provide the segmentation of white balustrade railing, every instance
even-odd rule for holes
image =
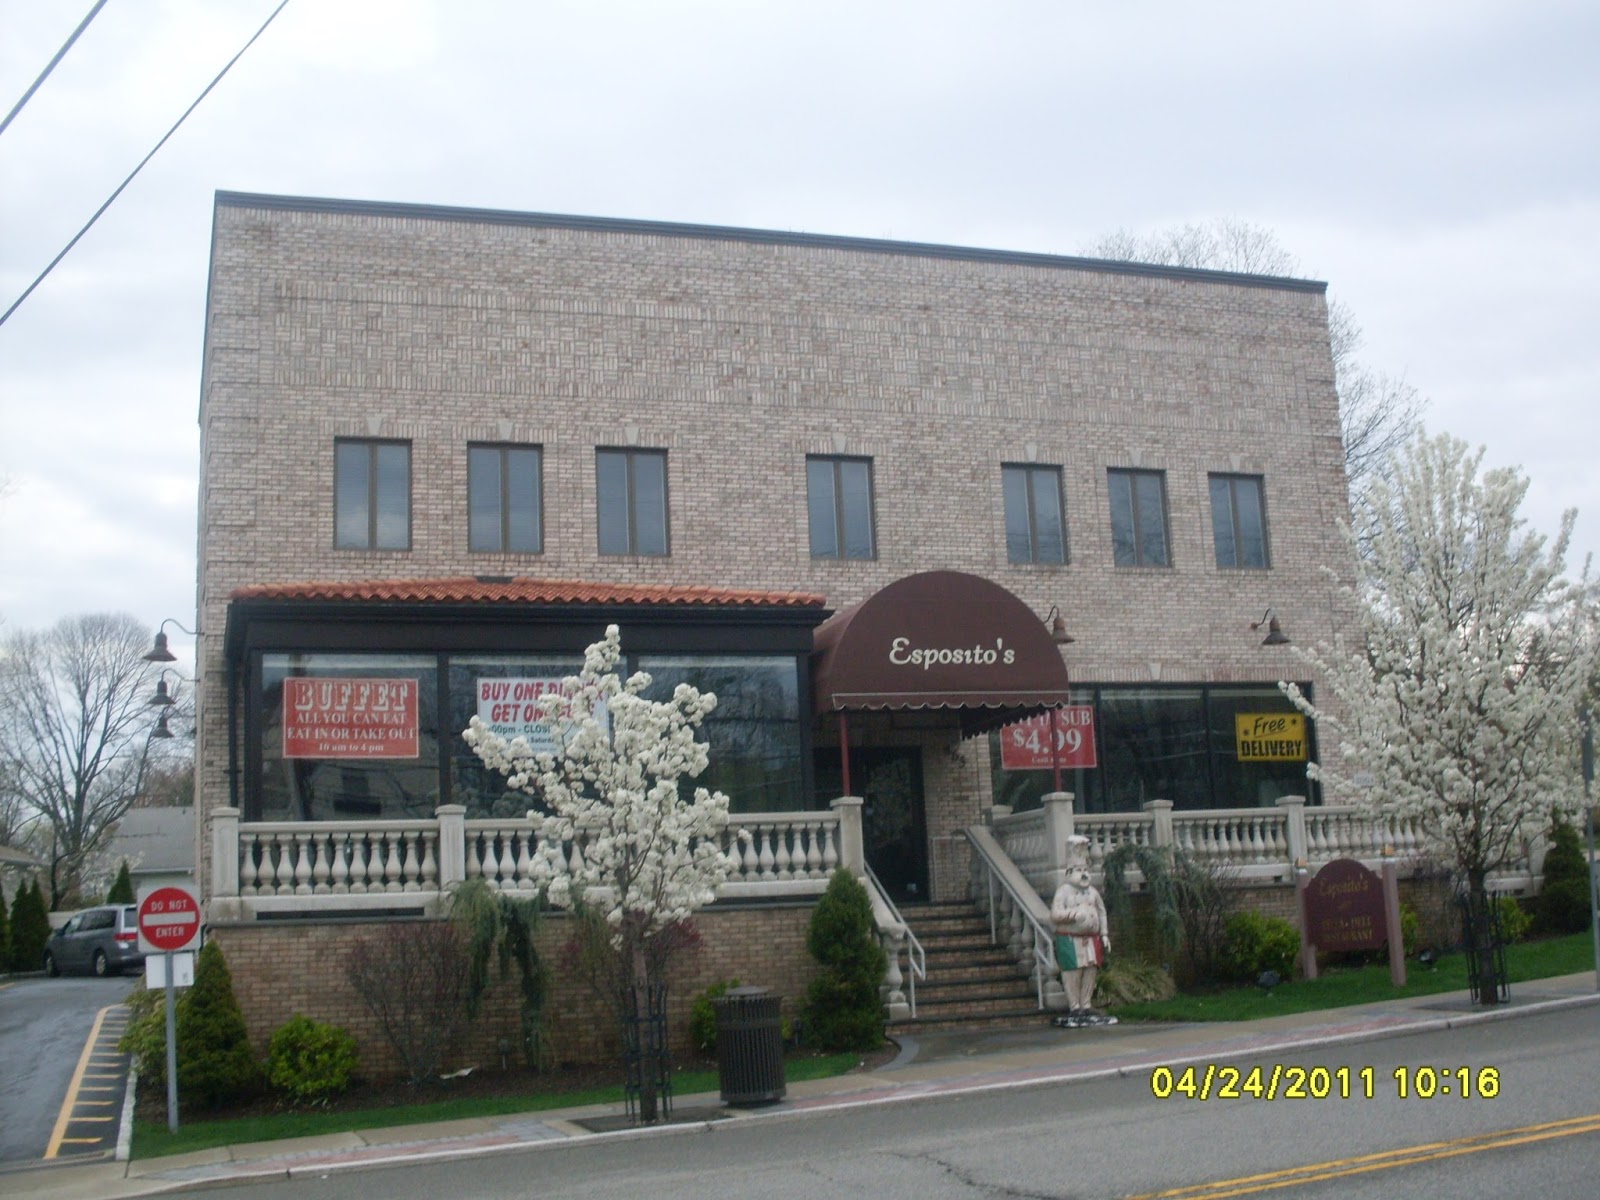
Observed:
[[[1353,806],[1306,806],[1303,797],[1283,797],[1270,807],[1174,811],[1170,800],[1149,801],[1137,813],[1075,814],[1070,793],[1047,794],[1040,809],[1016,815],[1001,806],[994,809],[988,826],[1001,849],[1042,896],[1051,895],[1062,880],[1066,837],[1084,836],[1091,874],[1099,881],[1106,857],[1124,845],[1171,847],[1204,862],[1228,868],[1243,881],[1289,881],[1297,861],[1314,866],[1339,858],[1354,858],[1372,865],[1388,855],[1404,861],[1421,855],[1425,844],[1415,818],[1373,813]],[[1501,886],[1520,888],[1535,885],[1532,847],[1496,875]]]
[[[358,822],[240,822],[235,809],[218,809],[212,814],[212,896],[280,902],[293,897],[315,908],[319,897],[367,897],[398,894],[436,895],[463,880],[482,879],[500,891],[532,892],[536,887],[534,864],[541,856],[542,838],[538,823],[528,818],[465,819],[462,806],[442,806],[435,819]],[[833,871],[848,862],[850,841],[859,856],[859,829],[847,839],[843,823],[859,824],[859,806],[825,811],[736,814],[718,835],[718,844],[733,866],[723,891],[745,896],[821,893]],[[581,868],[585,839],[581,834],[561,846],[561,859],[569,871]]]

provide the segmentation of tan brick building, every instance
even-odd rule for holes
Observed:
[[[1289,652],[1250,628],[1270,609],[1294,642],[1328,640],[1346,619],[1333,578],[1350,576],[1336,523],[1348,512],[1323,284],[1018,253],[712,227],[220,193],[217,198],[201,404],[199,812],[250,823],[427,819],[440,804],[465,806],[467,823],[510,809],[460,745],[459,728],[488,702],[482,680],[524,681],[559,674],[609,618],[622,622],[624,645],[664,677],[715,683],[732,707],[712,743],[736,812],[822,811],[842,786],[838,733],[847,727],[853,791],[866,794],[866,859],[903,903],[965,894],[967,849],[958,835],[999,799],[1025,809],[1052,785],[1050,771],[999,771],[997,723],[1038,707],[1014,695],[985,709],[975,689],[945,709],[916,699],[838,714],[813,698],[812,627],[910,575],[958,571],[1020,601],[1045,630],[1058,613],[1071,640],[1058,648],[1096,765],[1063,776],[1082,813],[1117,813],[1165,798],[1179,810],[1265,806],[1300,793],[1315,731],[1257,756],[1236,739],[1239,718],[1288,711],[1274,685],[1285,676],[1316,685]],[[297,677],[327,682],[411,680],[394,698],[402,737],[319,743],[284,696]],[[325,918],[348,893],[276,870],[264,880],[256,851],[236,892],[319,898]]]

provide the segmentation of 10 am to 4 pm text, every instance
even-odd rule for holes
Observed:
[[[1156,1099],[1230,1100],[1249,1099],[1272,1100],[1374,1099],[1381,1091],[1400,1100],[1445,1098],[1494,1099],[1500,1095],[1500,1071],[1493,1066],[1467,1067],[1400,1066],[1384,1076],[1372,1068],[1275,1065],[1246,1068],[1230,1065],[1210,1064],[1177,1068],[1162,1066],[1152,1070],[1151,1091]]]

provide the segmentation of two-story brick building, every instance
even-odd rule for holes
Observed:
[[[735,814],[830,814],[834,796],[864,795],[861,853],[888,897],[907,904],[966,895],[971,848],[961,834],[998,802],[1026,811],[1060,779],[1081,814],[1262,809],[1307,791],[1305,764],[1318,747],[1275,688],[1280,677],[1317,685],[1267,628],[1308,643],[1330,639],[1345,619],[1335,580],[1350,573],[1336,523],[1348,510],[1322,283],[1011,252],[664,223],[221,193],[217,198],[201,404],[199,812],[208,832],[202,871],[216,935],[235,945],[336,944],[329,920],[411,913],[460,875],[507,870],[516,840],[486,825],[522,806],[480,768],[459,736],[474,713],[527,732],[516,707],[577,666],[584,646],[615,620],[630,658],[668,689],[681,678],[718,692],[710,782],[731,794]],[[1060,756],[1001,761],[1002,727],[1066,701]],[[785,867],[726,921],[777,921],[754,901],[812,894],[816,873]],[[314,980],[289,993],[245,974],[264,1020],[318,1001]],[[1251,740],[1246,727],[1263,718],[1290,731]]]

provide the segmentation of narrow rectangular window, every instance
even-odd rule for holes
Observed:
[[[1021,465],[1002,465],[1002,476],[1008,560],[1013,563],[1066,563],[1067,553],[1060,467],[1052,466]]]
[[[1159,471],[1112,469],[1107,472],[1115,565],[1120,566],[1170,566],[1164,473]]]
[[[1214,474],[1209,477],[1216,562],[1219,567],[1265,569],[1269,564],[1264,509],[1264,486],[1261,476]]]
[[[873,489],[871,459],[822,456],[807,456],[808,517],[812,557],[823,558],[869,559],[875,557]]]
[[[335,442],[335,547],[345,549],[407,550],[411,545],[411,446],[409,442],[340,439]]]
[[[665,555],[669,553],[666,483],[666,451],[602,449],[596,452],[598,550],[603,555]]]
[[[469,550],[479,552],[542,553],[542,453],[540,447],[474,444],[468,447]]]

